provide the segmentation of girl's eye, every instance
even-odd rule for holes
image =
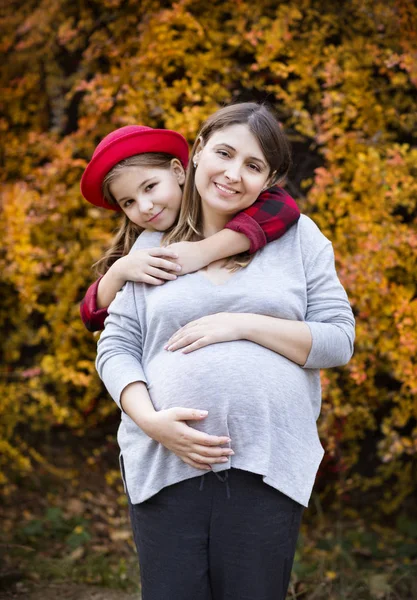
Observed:
[[[125,205],[123,205],[125,209],[130,207],[133,202],[133,200],[128,200],[123,204]]]
[[[217,152],[220,156],[224,157],[228,157],[229,155],[229,153],[225,150],[217,150]]]
[[[146,186],[145,191],[146,192],[150,191],[158,184],[155,182],[153,183],[152,183]]]
[[[260,172],[261,170],[259,166],[257,164],[252,163],[248,165],[251,170],[257,171],[255,172]]]

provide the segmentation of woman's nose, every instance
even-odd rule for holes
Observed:
[[[236,182],[240,180],[240,167],[241,166],[236,163],[233,163],[229,164],[225,172],[225,176],[228,180],[232,182]]]

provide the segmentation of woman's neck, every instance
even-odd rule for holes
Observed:
[[[208,209],[207,207],[203,206],[203,217],[202,222],[203,234],[205,238],[209,237],[224,229],[225,225],[232,219],[234,215],[226,215],[217,213]]]

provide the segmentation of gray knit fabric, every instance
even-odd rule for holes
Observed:
[[[160,286],[127,283],[112,304],[98,346],[97,369],[110,394],[120,408],[120,395],[127,385],[136,381],[146,381],[155,410],[173,407],[186,407],[209,410],[208,418],[194,426],[210,434],[230,436],[235,454],[227,463],[215,466],[215,470],[238,468],[262,475],[265,482],[307,507],[323,451],[318,436],[316,422],[320,412],[321,398],[319,369],[342,365],[348,362],[353,352],[354,318],[345,292],[336,275],[332,245],[307,216],[301,216],[300,220],[281,238],[259,251],[247,267],[238,271],[222,285],[215,285],[201,272],[186,275]],[[287,319],[306,321],[311,330],[313,342],[307,362],[303,367],[257,344],[243,340],[215,344],[184,355],[179,351],[172,353],[163,348],[172,334],[189,322],[206,315],[219,312],[254,313]],[[146,435],[123,411],[118,436],[126,474],[126,483],[132,503],[143,502],[166,486],[202,474]],[[160,246],[161,233],[143,232],[133,249]]]

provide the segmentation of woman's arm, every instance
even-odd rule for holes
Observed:
[[[287,358],[300,365],[304,365],[311,350],[312,338],[308,325],[301,321],[295,321],[250,313],[217,313],[199,319],[189,323],[176,332],[170,339],[164,349],[170,351],[181,350],[185,354],[214,343],[241,340],[247,340],[263,346]]]
[[[178,456],[187,464],[201,470],[211,470],[210,464],[227,462],[229,456],[235,454],[231,448],[222,448],[221,445],[230,443],[230,438],[223,436],[214,436],[200,432],[189,426],[185,421],[201,421],[208,416],[208,412],[199,410],[184,408],[174,408],[158,411],[154,409],[146,386],[142,381],[131,384],[124,389],[121,395],[121,401],[123,409],[134,422],[150,437]]]
[[[108,391],[118,406],[122,410],[149,436],[176,454],[186,463],[197,468],[205,470],[209,464],[225,462],[225,458],[233,453],[232,449],[221,447],[230,442],[230,438],[211,435],[199,431],[188,425],[187,421],[204,419],[209,413],[195,409],[177,408],[155,411],[146,384],[146,379],[142,366],[142,334],[136,309],[135,286],[132,282],[128,282],[121,292],[119,292],[110,307],[105,329],[99,340],[96,368]]]
[[[307,309],[305,317],[305,321],[310,329],[312,337],[312,346],[304,368],[330,368],[344,365],[348,363],[353,354],[355,334],[355,319],[346,293],[336,273],[333,248],[331,243],[327,242],[320,252],[305,265],[307,285]]]
[[[182,349],[184,354],[214,343],[244,339],[260,344],[282,355],[305,368],[328,368],[345,365],[350,359],[353,353],[355,332],[355,324],[353,314],[346,293],[337,276],[334,263],[334,256],[331,244],[327,242],[316,256],[312,257],[305,266],[307,289],[307,309],[304,321],[287,320],[268,316],[245,313],[220,313],[207,316],[192,322],[178,330],[170,339],[164,349],[172,351]]]

